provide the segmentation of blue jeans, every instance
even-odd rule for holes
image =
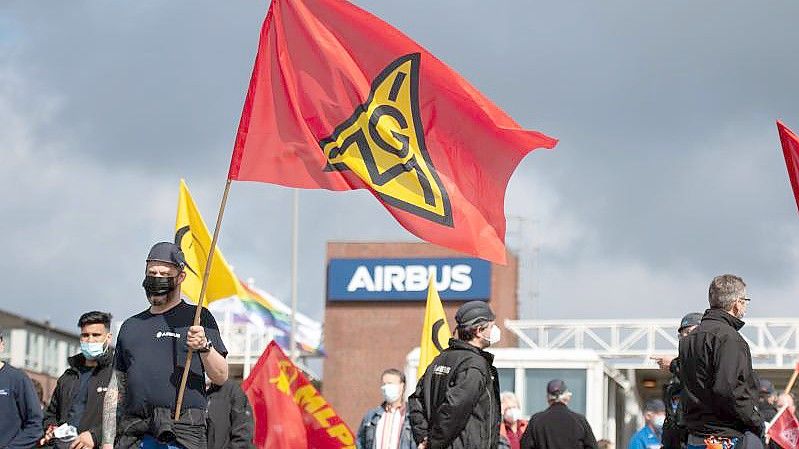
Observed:
[[[142,449],[185,449],[184,447],[176,442],[164,443],[159,443],[153,436],[149,435],[145,435],[141,440],[139,446]]]

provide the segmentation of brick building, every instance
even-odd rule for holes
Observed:
[[[327,246],[328,279],[324,323],[325,349],[323,394],[355,432],[365,411],[381,402],[378,377],[384,369],[391,367],[403,370],[408,352],[419,346],[424,313],[428,271],[423,268],[438,266],[437,280],[443,283],[439,289],[450,326],[454,330],[454,314],[459,306],[469,299],[487,299],[497,316],[497,323],[517,318],[517,258],[509,253],[507,266],[496,265],[477,259],[469,259],[459,253],[426,243],[365,243],[329,242]],[[516,346],[516,340],[505,331],[499,347]],[[467,272],[473,277],[458,285],[459,276]],[[425,291],[418,291],[419,278],[423,280]],[[403,286],[416,292],[395,292]],[[469,268],[459,271],[466,264]],[[387,263],[382,270],[381,262]],[[445,289],[451,283],[452,289]]]

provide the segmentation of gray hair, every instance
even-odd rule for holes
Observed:
[[[731,310],[736,301],[746,297],[746,285],[741,277],[729,274],[725,274],[715,277],[712,281],[709,287],[708,297],[710,307],[720,309],[727,311]]]
[[[509,400],[510,400],[517,403],[518,405],[518,399],[514,393],[510,391],[505,391],[500,393],[500,402],[503,403]]]
[[[572,392],[567,390],[559,394],[554,395],[550,394],[547,394],[547,400],[550,402],[557,402],[565,404],[569,404],[568,403],[572,397]]]

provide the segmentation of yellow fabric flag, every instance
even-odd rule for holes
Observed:
[[[434,278],[431,276],[429,283],[425,314],[420,347],[420,354],[419,365],[417,369],[417,378],[421,378],[428,366],[439,353],[448,346],[451,334],[441,300],[435,286]]]
[[[175,231],[175,244],[180,246],[185,255],[186,263],[186,278],[181,285],[181,289],[184,295],[195,302],[199,299],[202,282],[202,277],[205,269],[212,238],[200,214],[184,180],[181,180]],[[205,298],[205,304],[213,301],[240,295],[243,290],[239,281],[217,247],[215,251]]]

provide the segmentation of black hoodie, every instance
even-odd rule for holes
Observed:
[[[682,403],[684,407],[683,423],[690,432],[699,436],[740,437],[747,431],[762,435],[763,420],[757,408],[757,382],[753,369],[749,346],[738,331],[745,325],[743,321],[720,309],[707,309],[699,326],[679,342],[680,377],[683,387]]]

